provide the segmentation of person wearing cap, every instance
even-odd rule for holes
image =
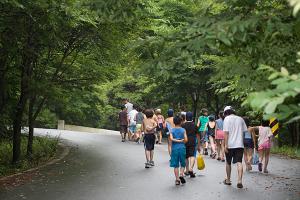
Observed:
[[[236,162],[237,164],[238,176],[238,180],[237,187],[239,188],[243,188],[242,180],[243,172],[243,167],[242,163],[244,150],[244,132],[247,131],[247,127],[243,119],[243,118],[240,117],[236,115],[234,109],[230,106],[226,106],[224,109],[224,115],[225,117],[223,127],[225,142],[226,169],[226,175],[227,175],[226,179],[222,182],[226,185],[231,185],[231,163],[235,164]]]
[[[209,143],[208,137],[206,133],[207,124],[209,120],[208,115],[208,110],[205,108],[204,107],[201,111],[202,115],[199,117],[198,121],[197,126],[201,136],[201,142],[204,146],[203,154],[206,155],[208,155],[208,150],[207,152],[208,145],[208,141]]]
[[[175,125],[173,119],[174,114],[174,110],[173,109],[169,109],[167,112],[167,116],[168,116],[165,121],[166,127],[166,133],[168,137],[168,149],[169,155],[171,155],[172,145],[172,141],[170,139],[170,134],[173,127],[174,129]]]
[[[199,134],[197,134],[197,128],[194,122],[193,121],[193,113],[191,112],[187,112],[186,115],[186,122],[182,124],[182,129],[183,127],[186,131],[188,141],[185,143],[186,149],[186,175],[188,175],[192,178],[194,178],[196,177],[194,172],[193,171],[194,166],[195,162],[196,150],[197,136],[200,140]]]

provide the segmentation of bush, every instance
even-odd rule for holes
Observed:
[[[285,146],[281,146],[283,147],[274,147],[271,149],[271,153],[276,154],[288,156],[292,158],[300,159],[300,149],[295,147]]]
[[[45,137],[34,137],[33,144],[33,152],[32,159],[28,160],[26,156],[27,144],[27,137],[22,135],[21,140],[21,159],[17,164],[13,165],[11,164],[12,156],[12,150],[13,148],[11,140],[4,140],[0,141],[0,177],[3,176],[23,171],[37,166],[40,164],[45,162],[51,158],[55,155],[58,147],[59,138],[51,138],[47,136]]]

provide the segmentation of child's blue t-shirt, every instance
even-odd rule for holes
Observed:
[[[184,139],[184,137],[185,129],[183,128],[172,128],[172,131],[171,132],[173,136],[173,138],[179,140]],[[185,148],[185,146],[184,142],[172,142],[172,150],[181,149],[181,148]]]

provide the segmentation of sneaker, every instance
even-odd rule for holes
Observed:
[[[122,142],[125,142],[125,139],[122,139]]]
[[[150,165],[147,161],[145,164],[145,168],[150,168]]]
[[[216,159],[219,161],[221,161],[221,158],[219,157]]]
[[[155,167],[154,162],[154,161],[149,161],[149,165],[153,167],[154,165]]]

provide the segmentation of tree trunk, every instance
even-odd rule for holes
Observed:
[[[28,112],[28,120],[29,132],[28,136],[27,151],[27,155],[28,159],[30,159],[31,161],[33,151],[33,147],[32,149],[33,143],[34,128],[34,124],[35,120],[33,118],[33,109],[35,101],[35,97],[31,97],[29,103],[29,108],[28,106],[29,111]]]
[[[28,79],[25,71],[25,67],[22,67],[21,84],[21,92],[19,100],[17,105],[15,114],[13,122],[13,158],[12,162],[15,163],[16,163],[19,161],[21,152],[21,131],[22,121],[23,115],[27,101]]]
[[[199,97],[198,99],[198,94],[197,93],[193,93],[192,95],[191,93],[193,104],[193,114],[194,116],[193,117],[195,122],[196,122],[197,116],[198,103]]]
[[[27,152],[27,156],[30,160],[32,158],[33,150],[33,143],[34,131],[36,119],[39,114],[41,111],[46,100],[46,97],[43,97],[41,101],[37,106],[37,108],[35,112],[34,111],[34,107],[36,100],[36,96],[32,98],[30,98],[29,107],[28,119],[29,133],[28,137]]]

